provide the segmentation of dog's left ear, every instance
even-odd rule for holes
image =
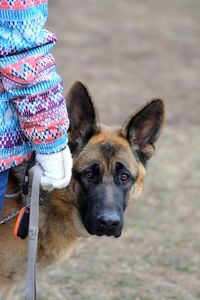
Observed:
[[[122,134],[128,141],[133,151],[137,153],[141,162],[145,165],[148,159],[153,155],[155,151],[155,147],[154,145],[160,135],[162,126],[163,126],[165,113],[165,109],[163,100],[159,99],[155,99],[148,103],[141,109],[132,116],[125,124],[122,130]]]

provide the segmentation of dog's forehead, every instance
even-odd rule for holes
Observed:
[[[120,129],[116,128],[102,126],[98,134],[91,138],[84,150],[82,154],[84,157],[81,162],[88,164],[92,161],[96,161],[96,160],[100,161],[102,165],[104,165],[105,169],[112,165],[112,163],[116,161],[120,161],[124,163],[128,168],[132,170],[133,173],[137,173],[138,167],[138,163],[130,148],[128,141],[120,135]]]

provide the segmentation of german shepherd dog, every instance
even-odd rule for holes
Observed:
[[[122,128],[100,125],[94,104],[86,87],[80,82],[76,82],[71,88],[67,96],[67,104],[70,121],[69,138],[69,144],[73,157],[73,173],[71,181],[67,188],[60,190],[55,190],[45,196],[45,206],[40,208],[39,234],[38,245],[38,266],[42,268],[69,255],[79,238],[91,235],[120,237],[124,221],[124,211],[131,199],[137,198],[142,190],[147,162],[155,151],[155,143],[159,137],[164,120],[164,102],[160,99],[155,99],[149,102],[145,106],[129,117]],[[5,286],[8,290],[19,277],[26,272],[27,250],[27,240],[22,240],[13,236],[14,220],[0,226],[0,294]],[[9,199],[5,201],[4,215],[8,215],[14,210],[21,207],[21,200],[20,195],[16,201]],[[11,194],[19,183],[15,174],[11,174],[9,181],[9,191]],[[3,299],[9,299],[2,295]]]

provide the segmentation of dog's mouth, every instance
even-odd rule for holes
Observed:
[[[107,231],[102,232],[104,231],[94,231],[92,232],[88,230],[88,231],[91,235],[104,236],[110,237],[112,236],[116,238],[120,237],[121,236],[121,232],[123,231],[120,230],[115,232]]]
[[[92,225],[91,223],[89,224],[85,224],[85,227],[89,234],[94,235],[101,236],[105,236],[110,237],[112,236],[116,238],[120,237],[122,232],[122,227],[124,226],[118,226],[120,227],[113,229],[115,230],[108,228],[103,228],[105,229],[99,228],[99,227],[95,225],[97,224]]]
[[[112,236],[116,238],[120,237],[122,232],[123,226],[123,214],[119,214],[118,212],[114,212],[110,213],[107,210],[94,215],[95,214],[92,214],[82,215],[82,221],[84,225],[85,228],[90,235],[105,236],[111,237]]]
[[[97,231],[96,235],[99,236],[109,236],[107,237],[114,236],[116,238],[120,237],[121,235],[121,231],[119,231],[114,233],[112,232],[98,233]]]
[[[115,232],[98,232],[98,231],[94,233],[92,233],[88,231],[91,235],[104,236],[109,236],[107,237],[114,236],[116,238],[120,237],[121,233],[121,231]]]

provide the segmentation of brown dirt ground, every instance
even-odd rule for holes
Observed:
[[[57,67],[63,78],[66,91],[72,82],[78,79],[86,83],[93,94],[103,122],[109,124],[122,123],[129,114],[148,100],[158,96],[165,99],[167,107],[167,125],[159,142],[157,154],[149,165],[143,197],[127,210],[124,232],[120,239],[104,238],[93,238],[80,242],[71,258],[67,261],[48,268],[44,273],[38,276],[38,300],[55,300],[59,299],[76,300],[160,300],[168,299],[185,300],[195,300],[200,299],[200,173],[200,127],[200,80],[200,0],[139,0],[64,0],[50,0],[48,28],[57,34],[58,42],[54,54],[57,60]],[[22,299],[23,286],[19,286],[13,300]]]

